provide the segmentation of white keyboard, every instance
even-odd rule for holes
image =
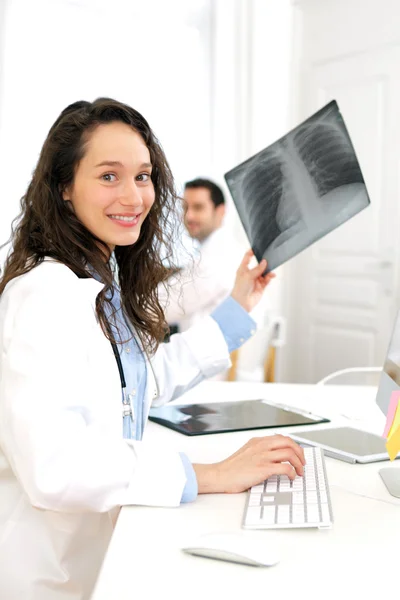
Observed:
[[[272,476],[261,484],[254,486],[249,490],[244,514],[243,527],[248,529],[293,528],[313,527],[328,528],[332,526],[333,518],[323,450],[317,447],[303,447],[306,463],[303,477],[298,476],[292,481],[286,476]]]

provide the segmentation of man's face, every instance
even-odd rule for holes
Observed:
[[[216,207],[211,198],[210,191],[205,188],[187,188],[184,193],[183,203],[184,213],[184,223],[191,237],[201,241],[205,239],[214,231],[221,226],[225,208],[223,204]]]

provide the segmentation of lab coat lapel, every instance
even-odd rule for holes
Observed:
[[[79,279],[79,286],[81,290],[82,296],[86,297],[91,303],[94,310],[96,309],[96,300],[97,296],[101,291],[104,287],[104,284],[100,282],[93,278],[88,278],[84,279]]]
[[[142,348],[146,358],[146,375],[147,379],[146,384],[146,391],[143,409],[146,421],[147,420],[150,408],[153,402],[158,396],[158,386],[153,367],[152,368],[151,360],[147,354]],[[103,289],[104,285],[93,278],[89,278],[87,279],[80,279],[80,286],[83,295],[87,297],[91,303],[94,311],[96,307],[96,298],[98,294]]]

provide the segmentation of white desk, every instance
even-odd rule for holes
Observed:
[[[206,533],[240,531],[246,493],[233,495],[220,494],[199,496],[195,502],[174,509],[138,507],[126,507],[122,509],[92,600],[175,599],[252,598],[287,600],[324,600],[336,598],[342,600],[380,598],[387,594],[393,598],[398,596],[397,572],[400,567],[400,501],[389,495],[378,474],[381,466],[391,466],[390,462],[365,465],[353,465],[326,457],[326,462],[335,522],[331,530],[303,530],[247,531],[245,535],[264,538],[265,543],[279,547],[281,562],[272,568],[258,568],[186,555],[179,548],[196,536]],[[346,424],[382,434],[384,418],[374,403],[376,389],[371,387],[339,386],[316,387],[305,385],[205,382],[183,397],[184,402],[262,398],[306,408],[331,419],[337,424]],[[254,435],[272,434],[271,430],[188,437],[149,422],[145,435],[162,449],[165,443],[186,452],[194,462],[213,462],[227,456]],[[340,414],[347,413],[358,418],[350,422]],[[280,433],[293,431],[297,428],[284,429]]]

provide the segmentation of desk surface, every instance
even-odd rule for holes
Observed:
[[[285,530],[243,531],[241,525],[246,493],[230,495],[222,494],[202,495],[193,503],[174,508],[124,507],[121,511],[97,584],[92,600],[163,598],[185,599],[216,598],[223,594],[228,598],[262,597],[283,600],[295,597],[310,600],[329,599],[372,598],[398,594],[397,572],[400,554],[400,501],[389,495],[378,474],[378,469],[391,465],[385,462],[366,465],[354,465],[326,457],[327,470],[335,522],[331,530]],[[372,387],[332,386],[319,387],[307,385],[205,382],[175,403],[263,398],[307,409],[332,419],[335,425],[349,425],[381,434],[385,419],[374,403],[376,389]],[[261,538],[279,550],[281,562],[272,568],[258,568],[185,555],[180,548],[199,535],[217,532],[240,532],[249,537]],[[213,462],[223,459],[255,435],[271,434],[272,430],[262,430],[189,437],[149,422],[145,437],[161,447],[167,444],[187,453],[193,462]],[[283,431],[294,433],[296,426]]]

